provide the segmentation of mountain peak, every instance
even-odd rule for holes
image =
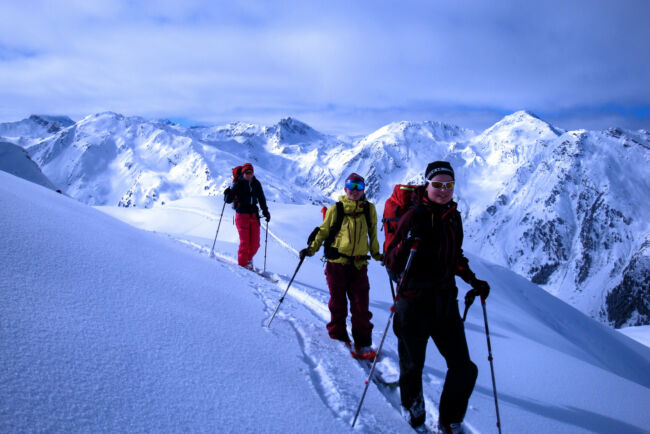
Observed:
[[[319,138],[323,135],[308,125],[296,119],[289,117],[281,119],[276,125],[264,129],[268,136],[274,136],[279,141],[283,141],[289,143],[295,143],[302,142],[306,140],[314,140]]]
[[[292,133],[299,134],[306,134],[310,132],[315,132],[315,130],[307,124],[300,121],[291,117],[287,117],[280,120],[277,126],[285,131]]]
[[[531,112],[526,110],[520,110],[504,117],[491,127],[484,131],[483,135],[488,135],[492,133],[503,132],[504,130],[515,129],[519,129],[523,128],[532,131],[536,131],[545,135],[558,136],[564,133],[564,131],[558,129],[538,116]]]
[[[48,115],[38,114],[32,114],[28,119],[37,123],[44,125],[55,123],[59,124],[63,127],[67,127],[75,123],[72,119],[67,116]]]

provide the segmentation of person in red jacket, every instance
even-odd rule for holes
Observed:
[[[398,350],[400,362],[400,392],[403,411],[407,419],[415,429],[424,426],[426,415],[422,390],[422,373],[428,339],[432,339],[440,353],[445,359],[448,368],[439,404],[439,426],[441,433],[462,433],[462,424],[478,371],[476,366],[470,359],[464,328],[457,304],[458,291],[455,281],[455,275],[471,284],[476,293],[486,298],[490,289],[486,281],[478,280],[470,268],[462,249],[463,235],[461,216],[452,197],[455,183],[453,167],[446,161],[436,161],[429,164],[425,173],[427,184],[416,189],[413,194],[414,205],[399,220],[394,238],[386,249],[385,265],[394,277],[403,273],[412,244],[417,240],[418,246],[405,281],[399,289],[393,328],[398,340]]]
[[[270,215],[263,190],[261,184],[254,175],[254,169],[252,163],[245,163],[241,168],[241,174],[236,180],[233,185],[224,191],[224,195],[226,203],[234,203],[236,214],[235,220],[239,235],[240,241],[238,252],[238,264],[243,267],[253,269],[253,265],[252,260],[260,246],[260,221],[258,203],[268,224],[270,220]]]

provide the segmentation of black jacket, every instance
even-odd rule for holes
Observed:
[[[252,214],[258,215],[259,210],[257,205],[258,201],[265,217],[268,213],[268,210],[264,193],[260,183],[254,176],[249,184],[241,175],[235,184],[230,188],[225,191],[225,199],[226,203],[232,203],[237,213]]]
[[[475,279],[475,275],[470,269],[462,250],[463,234],[461,215],[456,208],[456,203],[452,201],[443,206],[429,201],[426,196],[426,190],[421,186],[414,194],[414,206],[403,215],[398,222],[395,236],[386,250],[386,266],[393,275],[400,275],[404,270],[410,251],[411,243],[406,241],[410,232],[421,239],[403,288],[400,289],[400,296],[410,301],[432,296],[437,291],[452,291],[454,298],[457,291],[454,278],[457,274],[468,283]]]

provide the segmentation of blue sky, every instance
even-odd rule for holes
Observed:
[[[481,131],[509,113],[525,108],[561,128],[603,129],[614,126],[650,129],[650,7],[648,1],[461,1],[248,1],[244,2],[80,0],[54,2],[24,0],[0,4],[0,121],[18,120],[32,114],[66,114],[75,119],[106,110],[152,118],[184,119],[186,123],[217,124],[238,120],[270,125],[287,116],[295,117],[326,133],[366,134],[390,122],[405,120],[438,120]]]

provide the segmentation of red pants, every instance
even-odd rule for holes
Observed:
[[[235,223],[239,234],[240,242],[238,252],[238,264],[241,266],[246,266],[252,259],[260,247],[260,223],[256,214],[248,214],[236,213]]]
[[[363,266],[360,270],[353,265],[327,262],[325,273],[330,293],[330,299],[328,305],[331,315],[331,319],[327,326],[330,338],[349,342],[349,337],[346,329],[347,305],[347,298],[350,298],[350,308],[353,340],[357,346],[370,346],[372,342],[371,333],[374,325],[370,322],[372,315],[369,309],[369,283],[367,275],[367,266]]]

